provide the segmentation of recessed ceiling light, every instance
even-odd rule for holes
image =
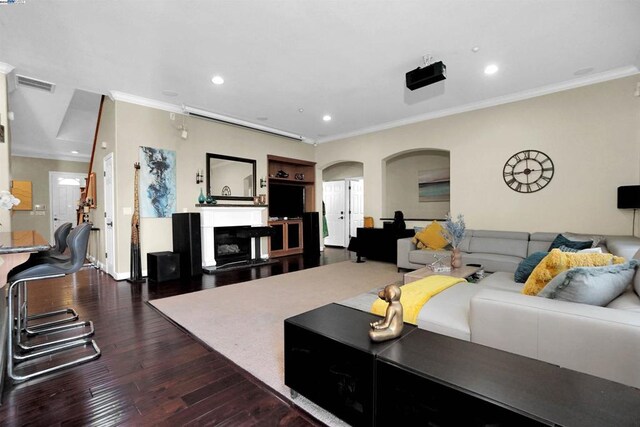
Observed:
[[[303,109],[302,107],[298,109],[299,114],[300,113],[303,113],[304,111],[304,107]]]
[[[79,154],[79,152],[75,150],[71,151],[72,154]]]
[[[493,64],[489,64],[484,70],[484,73],[488,75],[490,75],[495,74],[498,70],[499,69],[497,65]]]
[[[475,46],[471,48],[472,52],[477,53],[480,49],[480,47],[479,46]]]
[[[213,84],[218,85],[222,85],[224,82],[224,78],[218,75],[214,75],[211,80]]]
[[[332,120],[332,117],[329,115],[324,115],[322,119],[323,119],[323,121],[327,122]]]

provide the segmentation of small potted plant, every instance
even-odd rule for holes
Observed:
[[[464,216],[460,213],[457,217],[457,220],[453,220],[450,214],[447,214],[445,222],[443,226],[444,230],[443,235],[445,237],[452,247],[451,260],[451,268],[458,268],[462,266],[462,261],[459,246],[464,238],[466,227],[464,220]]]

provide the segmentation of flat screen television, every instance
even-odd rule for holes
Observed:
[[[301,218],[305,208],[305,187],[300,185],[274,184],[269,184],[269,217],[288,218]]]

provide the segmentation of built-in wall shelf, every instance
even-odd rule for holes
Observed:
[[[299,184],[314,184],[314,181],[304,180],[300,180],[292,178],[281,178],[269,177],[269,180],[272,182],[286,183]]]

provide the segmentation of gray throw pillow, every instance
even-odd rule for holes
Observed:
[[[634,279],[633,286],[635,291],[638,296],[640,296],[640,267],[636,272]],[[632,259],[636,260],[640,260],[640,248],[633,257]]]
[[[633,281],[635,272],[638,265],[638,260],[633,259],[623,264],[618,264],[599,267],[577,267],[564,271],[555,277],[539,292],[538,296],[554,299],[600,306],[605,306],[622,293],[629,285]]]

